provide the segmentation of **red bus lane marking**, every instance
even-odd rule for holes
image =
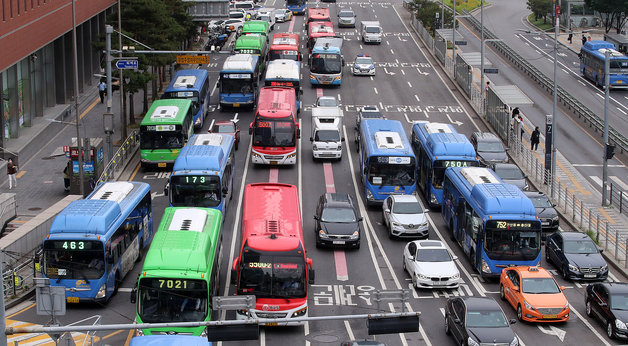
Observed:
[[[346,262],[346,258],[344,250],[334,250],[334,256],[336,272],[337,280],[340,281],[348,281],[348,271]],[[329,193],[336,193],[333,175],[333,171],[332,164],[328,162],[323,163],[326,192]]]
[[[274,168],[270,168],[269,177],[269,182],[272,183],[278,183],[278,168],[276,167],[272,167]]]
[[[293,32],[293,30],[295,23],[295,18],[294,14],[291,18],[291,19],[288,32]]]
[[[317,98],[323,96],[323,92],[322,88],[318,87],[320,88],[316,88]]]

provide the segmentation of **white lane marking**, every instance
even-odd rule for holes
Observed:
[[[302,134],[298,140],[298,159],[297,157],[298,165],[298,189],[299,201],[301,213],[301,217],[303,220],[303,213],[302,200],[303,202],[302,193],[302,136],[303,138]],[[299,127],[300,129],[304,128],[302,126],[301,119],[299,119]]]
[[[600,177],[596,176],[589,176],[589,177],[594,183],[600,187],[604,186],[603,185],[602,179]]]
[[[412,85],[408,80],[407,84],[408,84],[411,89],[412,87]]]
[[[564,72],[567,74],[569,74],[571,73],[563,68],[561,68],[563,71]]]
[[[402,68],[401,72],[404,76],[405,74],[405,73],[403,69]]]
[[[349,323],[346,319],[344,322],[344,324],[346,329],[349,337],[349,340],[355,340],[355,338]]]
[[[582,85],[586,87],[587,85],[583,82],[579,80],[578,82]]]
[[[265,346],[265,329],[261,328],[260,327],[259,334],[259,338],[260,346]]]
[[[379,102],[380,110],[382,110],[384,108],[382,102],[381,101]]]
[[[627,115],[628,113],[627,113],[623,110],[619,108],[617,108],[618,111],[625,115]]]
[[[546,326],[542,326],[538,324],[536,325],[538,328],[544,334],[557,336],[560,340],[563,343],[566,332],[561,329],[551,325],[547,326],[546,330]]]
[[[575,310],[573,306],[570,305],[570,312],[572,312],[593,332],[604,344],[605,345],[610,346],[610,345],[606,340],[605,338],[601,336],[593,326],[576,310]]]
[[[420,100],[418,96],[418,95],[415,94],[414,96],[418,103],[419,101],[420,103]]]
[[[337,94],[338,101],[341,101],[341,94]]]
[[[360,50],[363,50],[363,48],[361,44],[359,46]]]
[[[213,96],[217,88],[218,83],[214,84],[214,86],[210,94],[210,96]]]
[[[605,96],[604,95],[599,93],[595,93],[595,95],[603,99],[604,99]]]
[[[393,54],[394,55],[395,54],[393,49],[390,49],[392,55]]]
[[[132,292],[132,288],[118,288],[118,292],[123,292],[127,293]]]
[[[378,93],[377,88],[374,87],[374,90],[377,95]]]
[[[444,318],[445,314],[445,309],[443,308],[439,308],[440,311]]]
[[[615,176],[610,176],[609,178],[615,183],[620,186],[621,189],[625,191],[628,191],[628,184],[624,183],[619,177]]]
[[[429,115],[427,111],[423,111],[424,114],[426,118],[429,118]]]
[[[409,118],[407,114],[405,113],[403,114],[405,118],[408,123],[413,123]]]

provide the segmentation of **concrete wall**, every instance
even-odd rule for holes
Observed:
[[[0,196],[0,228],[9,220],[15,217],[17,212],[16,209],[16,202],[14,193],[2,193]]]

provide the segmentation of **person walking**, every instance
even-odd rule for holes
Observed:
[[[536,151],[538,149],[538,145],[540,140],[540,133],[539,128],[537,125],[531,135],[531,149],[532,151]]]
[[[104,103],[104,98],[106,91],[106,84],[105,82],[101,80],[99,84],[98,83],[99,94],[101,102],[102,103]]]
[[[587,43],[587,39],[584,33],[582,36],[582,45],[585,45],[586,41]]]
[[[512,111],[512,118],[514,119],[519,117],[520,112],[518,107],[515,107]]]
[[[7,168],[7,173],[9,180],[9,189],[17,188],[16,187],[16,175],[18,168],[18,166],[14,164],[12,158],[8,159]]]
[[[66,164],[65,168],[63,172],[64,185],[64,189],[65,191],[69,191],[70,189],[70,180],[69,169],[69,165]]]
[[[569,43],[572,44],[573,44],[572,39],[573,41],[573,34],[571,33],[569,33],[568,38]]]

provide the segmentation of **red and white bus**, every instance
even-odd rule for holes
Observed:
[[[309,23],[311,22],[318,21],[322,21],[331,22],[331,17],[329,8],[321,7],[322,8],[316,7],[312,7],[314,8],[309,8],[307,9],[307,13],[306,28],[307,28]]]
[[[249,133],[253,135],[252,154],[252,162],[258,164],[283,165],[296,164],[297,146],[297,139],[301,136],[297,118],[296,89],[289,87],[272,86],[272,87],[261,87],[258,97],[257,109],[254,121],[250,124]]]
[[[269,61],[280,59],[286,59],[298,61],[302,61],[302,57],[299,51],[299,35],[296,33],[275,33],[272,37],[269,52]]]
[[[306,257],[299,200],[297,186],[278,183],[252,183],[245,187],[243,207],[240,255],[233,261],[232,276],[236,285],[236,295],[256,295],[256,307],[252,310],[238,310],[235,317],[241,320],[249,318],[290,318],[307,316],[308,285],[314,282],[313,261]],[[281,325],[296,325],[301,323],[292,322]],[[276,323],[268,323],[265,325],[279,325]]]
[[[322,37],[334,37],[335,35],[334,27],[332,22],[321,21],[309,22],[308,38],[307,45],[308,51],[310,54],[317,38]]]

